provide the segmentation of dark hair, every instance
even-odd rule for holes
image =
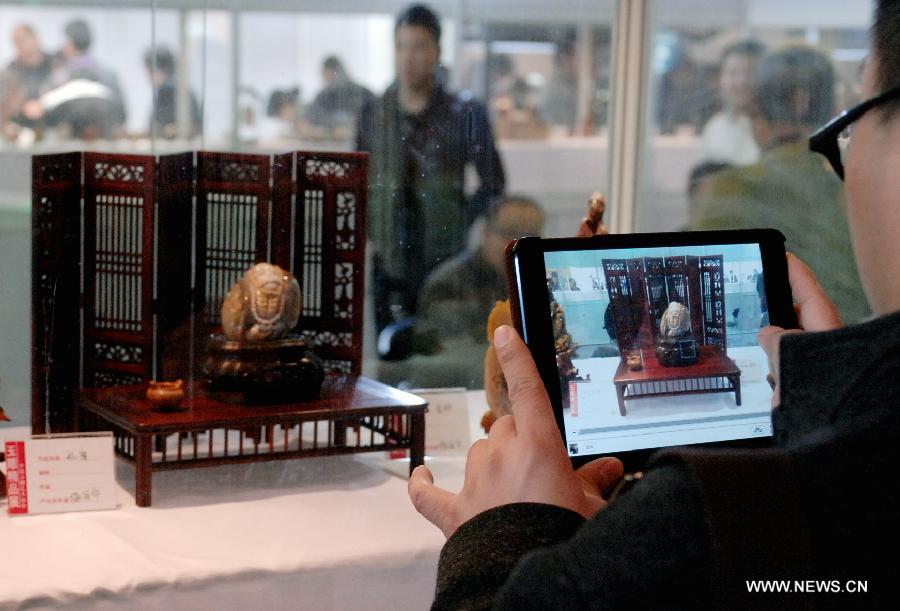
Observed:
[[[326,70],[330,70],[339,73],[343,73],[344,69],[343,65],[339,58],[333,55],[328,55],[323,61],[323,68]]]
[[[817,50],[803,46],[795,46],[766,56],[759,65],[754,78],[753,96],[760,114],[771,123],[805,126],[816,126],[827,121],[834,114],[835,94],[835,76],[833,66],[827,57]],[[806,103],[802,106],[798,106],[798,99]]]
[[[175,72],[175,60],[173,55],[167,47],[159,46],[160,47],[151,48],[146,51],[144,55],[144,62],[147,69],[156,69],[161,71],[168,75],[173,75]]]
[[[726,162],[712,161],[705,161],[694,166],[689,175],[687,192],[689,197],[694,198],[702,180],[721,171],[735,167],[731,164]]]
[[[428,6],[417,4],[409,7],[400,13],[397,18],[395,24],[395,35],[401,26],[416,26],[424,28],[430,32],[436,43],[440,43],[441,31],[441,27],[439,18]]]
[[[900,46],[898,42],[900,38],[900,3],[895,0],[878,0],[872,30],[872,47],[878,60],[876,79],[879,90],[883,92],[900,85]],[[900,99],[883,106],[884,116],[889,118],[896,112],[900,111]]]
[[[68,23],[64,29],[64,34],[77,50],[81,51],[85,51],[90,48],[92,41],[92,37],[90,29],[86,22],[82,20],[76,20]]]
[[[278,116],[282,108],[287,105],[298,105],[300,90],[296,87],[288,90],[281,90],[277,89],[272,92],[267,103],[267,116],[273,117]]]
[[[746,39],[729,45],[723,50],[721,58],[723,63],[729,56],[734,55],[746,56],[754,58],[759,58],[763,56],[766,50],[765,45],[758,41],[751,39]]]

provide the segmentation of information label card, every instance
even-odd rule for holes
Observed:
[[[409,391],[428,400],[428,411],[426,415],[426,456],[465,456],[472,442],[470,431],[467,399],[465,389],[450,389],[421,389]]]
[[[18,515],[109,509],[117,506],[112,432],[38,436],[22,441],[6,441],[5,449],[8,508],[9,514]]]

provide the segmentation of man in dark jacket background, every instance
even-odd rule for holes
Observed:
[[[438,74],[441,26],[437,16],[426,6],[414,5],[398,15],[394,31],[396,80],[381,97],[366,104],[361,111],[356,149],[369,152],[368,238],[374,247],[373,295],[377,331],[400,317],[416,314],[418,293],[429,271],[464,248],[467,227],[486,210],[492,197],[502,194],[506,182],[485,105],[466,94],[451,94]],[[470,165],[476,170],[480,185],[470,198],[465,192],[465,168]]]

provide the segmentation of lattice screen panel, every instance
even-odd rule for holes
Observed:
[[[198,156],[197,208],[197,285],[204,306],[204,321],[208,327],[219,326],[222,301],[234,283],[255,263],[269,260],[269,208],[271,199],[270,176],[270,161],[268,156],[200,152]]]
[[[273,234],[273,250],[279,263],[288,266],[298,278],[304,295],[304,303],[297,329],[324,360],[328,371],[360,375],[362,356],[362,316],[364,294],[365,228],[367,188],[367,158],[364,154],[300,153],[287,157],[276,157],[274,179],[275,189],[273,224],[291,223],[293,240],[289,245],[282,243],[287,234]],[[285,187],[288,167],[297,187],[292,192]]]
[[[154,329],[153,290],[156,178],[155,159],[145,156],[84,153],[84,233],[83,248],[84,274],[83,315],[83,384],[90,387],[133,384],[142,382],[153,376],[154,358]]]

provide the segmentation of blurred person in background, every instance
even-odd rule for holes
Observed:
[[[687,193],[688,201],[688,218],[693,219],[697,217],[702,203],[709,195],[710,190],[714,182],[714,178],[719,172],[736,167],[731,164],[723,162],[709,161],[703,161],[692,168],[688,177]]]
[[[29,101],[38,99],[46,86],[53,68],[52,58],[43,49],[36,33],[31,25],[22,23],[16,26],[11,32],[11,40],[15,49],[15,57],[0,74],[0,117],[5,135],[11,139],[17,137],[21,127],[34,127],[36,123],[21,114],[22,106]]]
[[[436,13],[422,5],[414,5],[403,11],[396,20],[394,32],[396,80],[381,97],[371,100],[361,110],[356,150],[369,152],[368,238],[373,248],[373,297],[377,332],[396,320],[416,314],[418,294],[429,272],[464,248],[468,226],[486,210],[492,197],[502,194],[505,186],[504,172],[495,143],[486,106],[465,93],[454,94],[447,91],[439,70],[441,25]],[[473,168],[478,178],[477,190],[469,197],[466,188],[466,167]]]
[[[322,129],[327,136],[339,138],[351,137],[356,129],[356,122],[363,106],[374,99],[374,95],[365,87],[353,81],[338,57],[332,55],[325,58],[322,67],[322,77],[325,84],[323,88],[315,97],[307,110],[305,118],[310,127]]]
[[[490,55],[487,64],[491,117],[497,138],[541,138],[546,136],[546,125],[538,115],[536,95],[524,77],[518,75],[511,57],[507,54]]]
[[[167,47],[156,47],[147,50],[144,56],[144,64],[152,84],[154,92],[154,101],[148,133],[157,137],[169,139],[179,136],[177,107],[178,101],[175,57]],[[189,114],[189,130],[183,137],[192,137],[200,133],[202,120],[199,104],[191,92],[189,98],[190,109]]]
[[[419,312],[412,325],[389,325],[380,336],[379,349],[384,348],[390,358],[411,357],[397,362],[380,362],[378,376],[380,380],[410,388],[453,387],[482,388],[484,378],[483,356],[488,344],[486,330],[488,317],[496,302],[508,299],[505,257],[505,249],[508,241],[525,236],[539,236],[543,230],[544,215],[540,205],[531,198],[520,195],[507,195],[494,200],[486,216],[473,226],[473,239],[469,247],[436,268],[426,279],[419,298]]]
[[[679,36],[672,39],[658,52],[666,57],[665,65],[659,67],[660,75],[658,80],[656,109],[659,133],[664,134],[675,134],[688,133],[692,136],[698,131],[704,117],[709,116],[706,112],[710,96],[705,84],[703,70],[690,56],[688,45],[683,37]]]
[[[568,133],[574,132],[575,124],[577,117],[577,63],[574,38],[566,38],[559,43],[554,58],[554,69],[540,97],[539,106],[539,115],[543,121],[550,125],[565,126]]]
[[[704,158],[710,161],[729,163],[736,165],[748,165],[759,161],[760,149],[754,137],[749,116],[753,103],[752,82],[757,63],[764,56],[765,48],[759,41],[747,40],[730,45],[722,54],[718,84],[721,109],[703,126],[702,135]]]
[[[110,138],[121,134],[126,117],[124,101],[116,75],[97,60],[89,53],[93,40],[91,30],[84,20],[73,20],[64,27],[65,41],[60,53],[60,65],[52,74],[50,80],[51,89],[47,91],[38,99],[27,102],[23,107],[23,113],[30,121],[43,120],[48,127],[60,127],[67,131],[69,136],[82,139]]]
[[[753,106],[751,118],[754,135],[762,151],[760,161],[754,165],[721,171],[714,176],[698,206],[699,210],[691,225],[691,229],[734,229],[758,227],[775,227],[785,235],[787,247],[810,266],[827,292],[832,295],[846,322],[857,322],[869,313],[854,262],[845,210],[843,185],[838,177],[824,165],[819,157],[808,150],[806,139],[813,130],[833,115],[835,79],[833,67],[827,57],[818,51],[807,47],[793,47],[768,55],[760,63],[753,82]]]

